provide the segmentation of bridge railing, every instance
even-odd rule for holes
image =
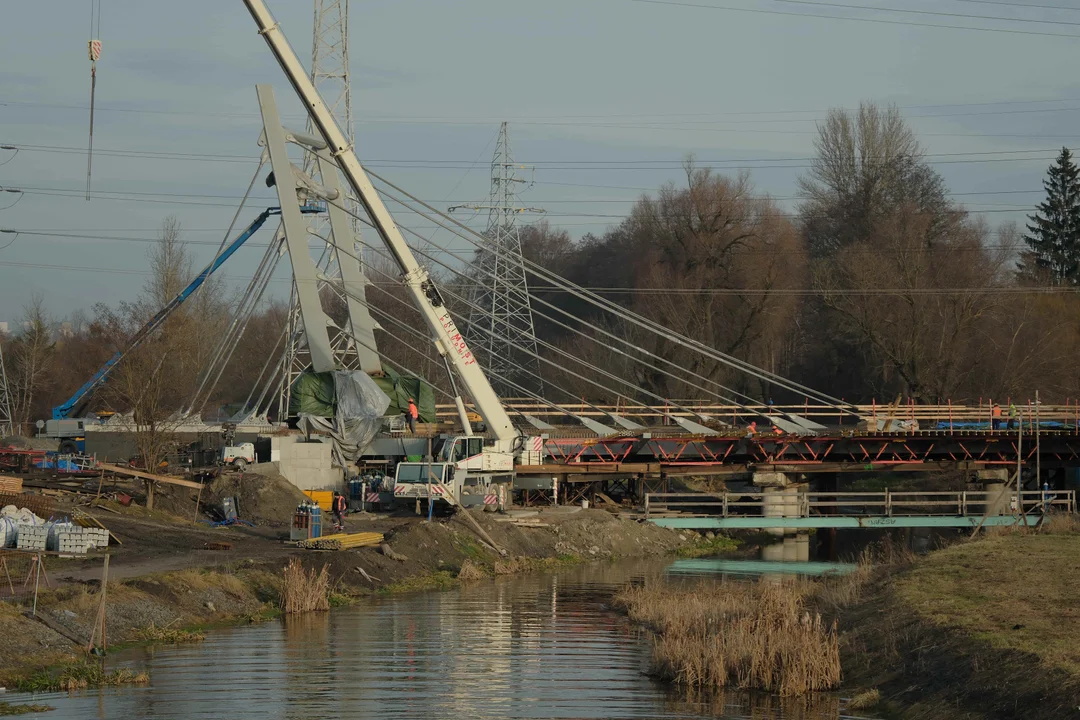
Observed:
[[[731,515],[754,515],[796,517],[808,517],[820,515],[863,516],[961,516],[991,514],[1013,514],[1017,512],[1015,491],[886,491],[880,492],[784,492],[646,493],[644,501],[644,516],[673,514],[716,515],[727,517]],[[1034,491],[1021,492],[1022,511],[1026,513],[1062,512],[1077,513],[1077,491]]]

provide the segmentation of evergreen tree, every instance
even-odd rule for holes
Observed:
[[[1028,234],[1023,237],[1029,248],[1018,265],[1021,274],[1033,279],[1045,275],[1055,285],[1080,285],[1080,173],[1068,149],[1063,147],[1054,165],[1049,168],[1047,177],[1043,183],[1047,193],[1046,200],[1037,207],[1037,212],[1029,217]]]

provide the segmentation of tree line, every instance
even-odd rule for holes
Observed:
[[[1043,183],[1047,193],[1024,228],[1009,224],[993,228],[952,200],[944,180],[927,161],[924,149],[897,109],[865,104],[855,111],[833,110],[818,128],[813,162],[798,182],[799,205],[792,214],[755,189],[750,174],[721,175],[687,162],[683,179],[642,196],[618,225],[575,241],[564,231],[540,222],[521,231],[526,258],[666,327],[773,372],[855,403],[904,395],[922,403],[1031,397],[1036,389],[1050,402],[1080,397],[1080,379],[1073,362],[1080,338],[1080,172],[1064,148]],[[251,317],[220,378],[208,387],[203,374],[238,302],[220,281],[211,280],[152,337],[123,359],[90,408],[131,413],[158,424],[185,408],[226,415],[247,400],[281,339],[289,311],[281,301],[266,303]],[[582,377],[610,386],[613,381],[557,353],[564,351],[629,380],[647,393],[618,388],[638,401],[655,402],[652,398],[709,399],[699,384],[665,373],[670,363],[762,401],[799,402],[777,388],[616,318],[535,277],[531,278],[541,352],[574,372],[558,372],[543,364],[548,399],[616,400]],[[179,224],[169,218],[148,254],[149,275],[137,300],[111,307],[100,304],[71,318],[71,332],[60,337],[40,295],[28,299],[22,330],[1,338],[15,418],[24,433],[79,387],[111,356],[126,349],[133,334],[193,277],[194,266]],[[450,387],[402,287],[386,280],[397,272],[380,266],[366,295],[382,327],[376,338],[389,366],[408,369],[442,387]],[[642,365],[613,348],[604,333],[616,333],[656,358]],[[338,294],[324,293],[327,313],[343,325],[344,304]],[[415,337],[382,319],[389,315],[420,330]],[[442,282],[461,284],[461,278],[443,272]]]

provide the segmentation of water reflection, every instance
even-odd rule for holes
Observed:
[[[690,699],[644,676],[649,653],[647,637],[607,606],[611,591],[627,582],[663,571],[666,564],[641,563],[591,566],[557,574],[481,582],[450,592],[373,599],[365,605],[253,627],[214,632],[202,644],[126,653],[122,661],[145,665],[151,674],[152,686],[38,698],[59,708],[48,718],[258,718],[262,720],[313,718],[700,718],[708,717],[834,720],[841,715],[837,697],[817,698],[812,705],[732,693]],[[724,572],[744,576],[749,569],[724,560],[679,560],[665,568],[676,575]]]

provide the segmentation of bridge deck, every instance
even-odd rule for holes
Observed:
[[[595,438],[547,438],[543,445],[547,465],[563,467],[562,472],[590,472],[585,466],[608,466],[607,472],[670,472],[682,470],[705,475],[704,468],[712,468],[713,472],[736,472],[788,468],[810,472],[854,470],[865,471],[902,468],[927,469],[931,466],[977,468],[1015,465],[1018,460],[1033,463],[1038,456],[1043,467],[1080,467],[1080,432],[1071,428],[1041,431],[1038,446],[1026,432],[1022,440],[1017,430],[920,430],[897,433],[833,431],[812,435],[752,435],[679,436],[645,432],[638,436]]]

